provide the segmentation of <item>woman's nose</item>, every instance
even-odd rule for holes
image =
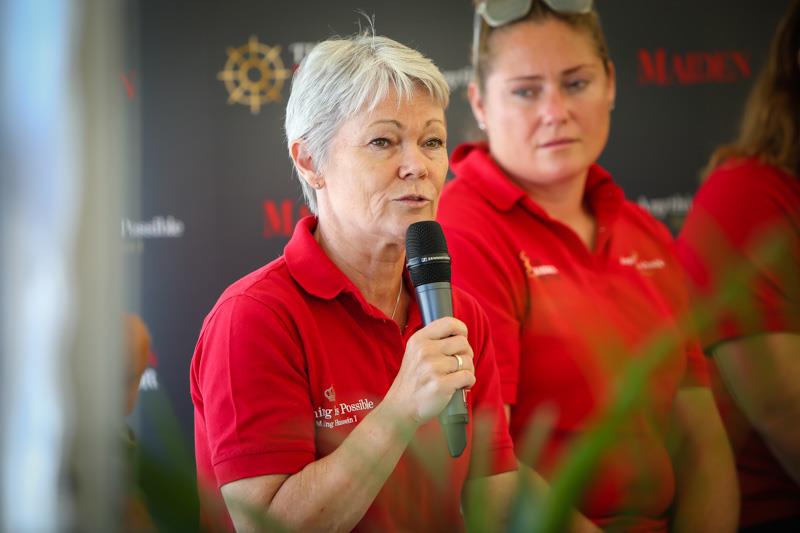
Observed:
[[[556,125],[564,123],[567,119],[568,115],[568,103],[566,98],[562,91],[558,89],[552,89],[546,92],[541,103],[540,111],[542,120],[545,125]]]
[[[417,179],[426,177],[428,173],[427,164],[427,159],[421,147],[414,144],[403,149],[403,158],[399,170],[399,176],[403,179]]]

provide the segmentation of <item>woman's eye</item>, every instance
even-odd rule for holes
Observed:
[[[513,95],[523,98],[531,98],[535,96],[538,92],[538,90],[531,88],[517,88],[512,91]]]
[[[568,91],[573,92],[577,92],[582,90],[588,86],[589,81],[585,79],[579,79],[577,80],[573,80],[566,83],[566,87]]]
[[[432,138],[427,140],[426,140],[424,144],[427,148],[439,148],[443,147],[445,143],[442,139],[438,138]]]
[[[376,147],[383,148],[390,146],[391,144],[390,140],[386,138],[377,138],[370,141],[369,144]]]

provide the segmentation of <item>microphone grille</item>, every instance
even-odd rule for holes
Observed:
[[[415,286],[438,282],[450,282],[451,277],[450,258],[445,238],[440,225],[434,221],[422,221],[409,225],[406,236],[406,249],[408,269],[412,282]]]

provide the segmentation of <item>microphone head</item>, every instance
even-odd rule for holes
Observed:
[[[406,245],[407,265],[412,282],[415,287],[431,283],[445,282],[449,283],[451,279],[451,271],[450,258],[445,238],[440,225],[434,221],[422,221],[410,224],[406,236]]]

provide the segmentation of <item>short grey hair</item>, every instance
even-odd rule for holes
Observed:
[[[410,100],[416,88],[424,88],[437,103],[446,108],[449,102],[449,88],[442,74],[431,60],[417,51],[386,37],[368,33],[345,38],[335,38],[318,43],[301,63],[294,76],[286,111],[285,130],[289,147],[296,140],[303,139],[318,171],[325,166],[331,141],[343,123],[364,109],[371,111],[394,89],[399,99]],[[316,192],[297,172],[306,202],[313,213],[317,214]]]

